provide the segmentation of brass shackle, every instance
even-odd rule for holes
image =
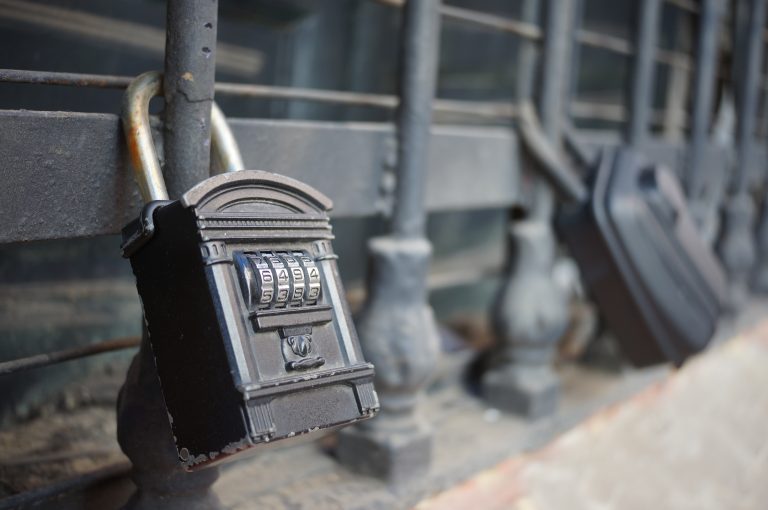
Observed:
[[[150,71],[140,75],[131,82],[124,95],[121,118],[135,178],[139,186],[142,198],[146,202],[169,199],[167,190],[152,136],[149,119],[149,103],[152,98],[163,93],[163,74],[157,71]],[[218,168],[225,172],[237,171],[244,168],[241,154],[238,145],[220,108],[213,101],[211,115],[211,135],[212,159]]]

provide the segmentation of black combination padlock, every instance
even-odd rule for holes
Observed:
[[[348,424],[374,416],[380,406],[373,385],[373,366],[364,360],[347,307],[331,242],[333,237],[327,214],[332,202],[316,190],[294,179],[263,171],[243,170],[213,176],[184,193],[180,199],[169,202],[152,142],[147,113],[148,100],[161,90],[161,75],[148,72],[136,79],[127,92],[123,119],[134,166],[146,204],[140,217],[123,230],[123,255],[130,258],[144,310],[145,321],[180,461],[188,471],[213,463],[256,445]]]

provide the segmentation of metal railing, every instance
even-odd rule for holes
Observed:
[[[567,77],[563,86],[566,105],[564,111],[556,112],[549,122],[571,122],[574,118],[630,123],[628,138],[631,143],[647,143],[651,125],[661,125],[665,120],[665,111],[652,108],[652,86],[654,82],[654,66],[661,64],[692,74],[693,106],[686,114],[683,123],[691,132],[690,144],[676,144],[680,154],[687,155],[685,172],[689,194],[697,198],[705,172],[699,171],[710,136],[716,81],[724,78],[717,61],[719,33],[722,28],[722,5],[715,0],[696,2],[685,0],[666,0],[669,4],[697,16],[699,31],[695,55],[657,48],[659,0],[642,0],[637,42],[584,29],[574,24],[572,33],[565,34],[576,44],[600,49],[634,59],[635,68],[627,104],[603,104],[579,99],[573,69],[560,69],[560,75]],[[324,103],[396,110],[400,105],[400,97],[393,95],[236,83],[216,83],[214,89],[217,94],[241,97]],[[531,44],[546,45],[548,32],[537,24],[448,5],[441,5],[438,12],[445,18],[487,29],[509,33]],[[78,87],[123,89],[133,77],[124,76],[0,69],[0,82]],[[0,375],[6,375],[70,360],[137,347],[140,341],[137,336],[100,342],[87,346],[46,353],[0,363]],[[750,98],[741,103],[738,114],[742,120],[755,115],[756,89],[764,94],[765,86],[764,71],[758,69],[760,62],[757,39],[764,44],[768,36],[763,26],[753,22],[749,27],[747,49],[736,48],[749,53],[745,69],[750,78],[742,84],[742,95]],[[436,113],[510,121],[516,118],[519,109],[513,102],[450,100],[437,98],[432,101],[432,110]],[[746,189],[755,164],[753,129],[746,135],[743,131],[753,124],[746,122],[747,128],[741,128],[739,154],[742,171],[738,173],[737,185],[740,191]],[[404,0],[375,0],[398,9],[403,6]],[[574,53],[569,65],[578,66],[578,48],[571,48]],[[467,139],[480,138],[484,132],[468,132]],[[508,200],[486,204],[505,207],[511,205]],[[411,198],[417,209],[426,206]],[[520,168],[504,168],[506,172],[519,172]],[[5,241],[22,240],[6,236]],[[482,207],[484,203],[477,201],[473,206]],[[104,178],[115,168],[107,168]],[[573,17],[580,19],[582,13],[576,12]],[[751,0],[756,6],[763,0]],[[40,126],[48,120],[40,117]],[[498,143],[508,143],[502,136]],[[291,130],[299,127],[286,124]],[[115,472],[124,472],[124,465]]]
[[[399,105],[398,96],[390,95],[251,84],[217,82],[215,86],[216,94],[250,98],[297,100],[345,105],[364,106],[393,110]],[[0,69],[0,83],[55,85],[78,87],[124,89],[134,77],[96,74]],[[12,373],[97,354],[136,347],[140,339],[132,337],[106,341],[88,346],[43,354],[0,363],[0,375]],[[446,18],[493,30],[509,33],[539,44],[543,39],[543,30],[536,24],[443,4],[439,12]],[[513,103],[436,99],[433,104],[433,112],[496,119],[515,119],[517,112]],[[597,103],[574,99],[570,104],[569,113],[576,118],[626,122],[631,113],[624,105]],[[635,44],[625,39],[584,29],[576,29],[574,40],[580,44],[630,57],[636,54]],[[692,57],[686,54],[658,49],[654,52],[656,62],[692,72],[694,68]],[[681,0],[667,0],[670,4],[694,14],[702,14],[697,2]],[[664,111],[654,110],[650,118],[655,125],[663,122]],[[380,3],[402,8],[403,0],[375,0]],[[763,31],[763,37],[768,41],[768,31]],[[761,80],[760,88],[766,87],[765,80]]]
[[[364,106],[393,110],[399,105],[398,96],[378,94],[236,83],[215,83],[216,94],[253,98],[297,100],[347,105]],[[0,83],[14,83],[121,89],[125,88],[133,77],[127,76],[2,69],[0,73]],[[542,29],[536,24],[456,7],[443,4],[439,11],[444,17],[493,30],[503,31],[537,43],[542,41]],[[138,345],[138,338],[111,340],[90,346],[51,353],[0,363],[0,375],[111,351],[132,348]],[[517,107],[511,103],[436,99],[433,104],[434,112],[498,119],[515,119]],[[618,122],[626,122],[631,113],[624,105],[595,103],[575,99],[570,104],[569,113],[577,118],[596,119]],[[621,55],[632,56],[637,53],[634,43],[620,38],[583,29],[577,29],[574,39],[580,44],[617,53]],[[657,49],[654,53],[658,63],[681,68],[690,73],[694,70],[692,58],[686,54]],[[692,13],[701,14],[700,8],[695,2],[675,0],[668,3]],[[656,110],[651,115],[652,123],[659,124],[663,121],[664,111]],[[376,0],[381,3],[401,8],[404,0]],[[765,79],[759,86],[765,88]]]

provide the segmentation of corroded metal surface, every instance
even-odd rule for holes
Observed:
[[[218,12],[218,0],[195,1],[183,0],[168,0],[167,6],[165,62],[163,95],[165,99],[164,128],[165,175],[170,197],[174,199],[209,175],[211,118],[211,107],[214,97],[215,69],[217,50]]]

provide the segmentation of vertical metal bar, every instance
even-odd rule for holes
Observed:
[[[664,100],[663,137],[671,141],[679,142],[682,137],[686,119],[686,110],[691,74],[687,68],[679,65],[667,65],[667,77],[666,96]],[[677,62],[681,57],[677,50],[680,41],[688,38],[691,34],[691,18],[688,13],[682,12],[678,9],[674,9],[671,14],[672,35],[671,33],[673,55],[672,63]]]
[[[569,65],[570,67],[570,74],[567,94],[564,100],[565,112],[564,110],[563,115],[567,116],[570,124],[570,102],[578,96],[578,92],[580,72],[581,47],[577,35],[583,24],[584,10],[584,0],[574,0],[572,21],[570,29],[570,46],[571,44]]]
[[[517,61],[517,72],[516,97],[518,101],[531,99],[534,94],[534,86],[536,79],[535,69],[538,50],[538,44],[528,39],[523,39],[518,39],[519,49]],[[540,0],[524,0],[521,10],[521,21],[532,24],[537,22],[537,18],[540,8]]]
[[[483,374],[482,383],[484,397],[495,407],[534,418],[550,414],[556,410],[559,397],[559,380],[552,367],[555,346],[565,330],[568,318],[566,298],[562,289],[553,282],[552,275],[556,244],[551,224],[554,207],[553,195],[547,183],[539,179],[532,183],[531,212],[523,219],[513,220],[510,225],[510,242],[514,251],[506,279],[498,297],[493,318],[498,340],[495,355],[497,361]],[[552,140],[558,139],[560,134],[564,95],[568,84],[563,78],[569,74],[566,57],[572,36],[570,32],[573,0],[547,0],[546,25],[539,103],[545,131]],[[520,73],[532,73],[534,69],[533,60],[524,51],[519,57]],[[533,16],[537,10],[534,2],[525,4],[527,14]],[[533,93],[532,88],[522,89],[519,100],[531,100],[530,96],[522,96],[524,92]]]
[[[568,30],[572,25],[572,20],[574,0],[560,2],[550,0],[547,6],[541,82],[541,92],[539,98],[539,105],[542,127],[549,139],[557,143],[562,129],[563,102],[569,89],[568,78],[571,73],[566,61],[569,51],[570,38]],[[552,191],[546,183],[542,181],[536,187],[535,216],[549,222],[554,212],[554,197]]]
[[[569,53],[570,40],[569,35],[573,5],[573,0],[565,2],[549,2],[547,10],[546,20],[542,75],[541,92],[539,99],[539,108],[541,117],[542,127],[551,140],[557,140],[560,134],[564,100],[568,86],[569,69],[566,60]]]
[[[210,141],[210,123],[211,107],[214,95],[218,0],[168,0],[167,9],[166,45],[164,77],[165,117],[165,178],[170,197],[174,199],[209,175]]]
[[[214,92],[217,13],[217,0],[167,0],[166,52],[164,76],[165,116],[165,179],[170,198],[175,199],[209,175],[211,112]],[[144,325],[141,346],[130,367],[118,399],[117,441],[133,465],[132,475],[137,491],[123,508],[131,510],[142,508],[161,508],[172,510],[193,508],[220,509],[222,505],[212,487],[219,475],[219,469],[215,467],[195,473],[186,473],[180,466],[149,342],[149,333]]]
[[[703,0],[699,20],[695,75],[694,79],[695,87],[693,96],[691,134],[691,151],[686,174],[686,185],[689,197],[695,200],[702,192],[708,177],[704,174],[703,165],[704,152],[710,140],[710,129],[713,110],[714,89],[716,77],[717,61],[717,47],[720,24],[724,6],[722,0]]]
[[[737,122],[737,159],[738,163],[736,175],[735,190],[737,194],[746,193],[748,187],[750,174],[750,157],[754,143],[758,96],[761,78],[761,67],[763,47],[763,36],[765,13],[765,0],[751,0],[750,5],[746,38],[744,42],[743,67],[740,78],[737,82],[738,91]]]
[[[567,61],[571,39],[568,31],[573,25],[572,20],[574,4],[574,0],[560,2],[550,0],[547,6],[541,82],[541,92],[539,98],[539,105],[542,127],[549,139],[557,143],[561,133],[564,108],[564,101],[569,90],[569,83],[570,69]],[[554,211],[554,196],[548,185],[542,181],[536,187],[536,197],[533,215],[549,223]]]
[[[432,102],[435,95],[439,42],[439,0],[410,0],[404,6],[400,62],[401,68],[399,92],[400,100],[396,116],[398,149],[397,183],[395,193],[396,200],[391,226],[394,236],[409,238],[424,237],[426,229],[425,195],[426,189],[426,167],[432,115]]]
[[[366,302],[356,322],[362,348],[368,360],[376,366],[375,384],[381,405],[381,414],[364,427],[344,429],[339,435],[337,455],[341,462],[356,471],[386,479],[391,486],[404,486],[422,480],[430,465],[432,456],[432,432],[421,416],[418,401],[440,356],[438,329],[428,303],[427,278],[432,247],[426,238],[425,185],[433,97],[437,78],[440,0],[408,0],[404,5],[401,38],[400,102],[397,113],[398,162],[394,212],[390,235],[371,239],[368,244],[371,266]]]
[[[737,63],[735,67],[733,80],[736,87],[737,113],[736,137],[735,180],[732,184],[732,193],[725,208],[723,233],[719,240],[717,249],[729,277],[729,297],[727,305],[731,311],[739,311],[748,299],[750,286],[755,285],[754,265],[757,257],[754,227],[756,214],[754,201],[749,193],[750,161],[755,136],[756,112],[763,41],[765,10],[765,0],[748,0],[738,5],[736,28],[734,32]]]
[[[627,135],[629,143],[636,147],[641,145],[646,141],[649,129],[653,95],[653,89],[656,61],[656,53],[661,0],[639,0],[639,21],[637,33],[637,40],[632,83],[630,89],[630,116],[627,128]]]

